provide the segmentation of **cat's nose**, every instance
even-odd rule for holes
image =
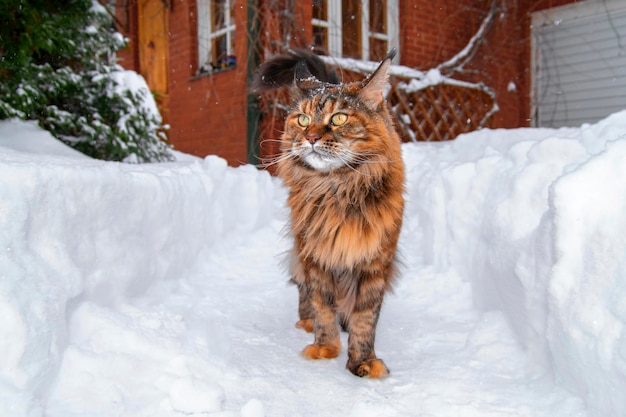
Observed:
[[[309,133],[305,135],[305,138],[309,143],[314,144],[322,137],[319,134],[315,133]]]

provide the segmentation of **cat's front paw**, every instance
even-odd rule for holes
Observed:
[[[302,354],[305,358],[314,360],[321,359],[330,359],[335,358],[339,355],[340,351],[340,347],[333,345],[327,345],[311,344],[303,349]]]
[[[354,366],[348,366],[348,369],[355,375],[361,377],[366,377],[376,379],[383,378],[389,375],[389,371],[384,362],[380,359],[372,359],[356,365]]]
[[[313,324],[313,319],[304,319],[298,321],[295,326],[297,328],[302,329],[309,333],[312,333],[314,329]]]

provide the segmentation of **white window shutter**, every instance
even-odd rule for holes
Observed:
[[[612,113],[626,108],[626,2],[622,0],[591,0],[533,13],[532,26],[533,60],[532,113],[533,125],[543,127],[577,126],[598,121]]]

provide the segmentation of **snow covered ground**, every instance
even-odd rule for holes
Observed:
[[[282,231],[288,214],[284,206],[286,192],[278,180],[249,166],[232,169],[216,156],[148,166],[93,161],[64,147],[32,124],[13,121],[0,122],[0,416],[17,417],[201,416],[222,417],[336,416],[487,417],[623,417],[626,413],[626,110],[589,127],[554,130],[542,129],[486,130],[459,137],[455,142],[403,145],[408,177],[405,223],[400,245],[405,265],[395,290],[386,300],[378,329],[377,351],[391,369],[391,377],[378,381],[358,379],[345,370],[345,351],[337,360],[311,362],[298,355],[312,337],[295,328],[297,296],[279,262],[289,243]]]

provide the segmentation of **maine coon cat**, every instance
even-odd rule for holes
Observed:
[[[290,83],[293,104],[287,115],[281,142],[281,154],[277,161],[279,174],[289,188],[288,204],[291,210],[290,230],[294,240],[294,246],[291,256],[291,276],[299,291],[299,320],[295,326],[314,333],[314,342],[303,349],[302,356],[311,359],[336,358],[340,352],[340,325],[349,332],[347,368],[354,374],[362,377],[379,378],[388,375],[389,371],[384,362],[376,356],[374,348],[376,328],[385,293],[389,290],[396,274],[396,250],[403,217],[404,172],[400,144],[383,93],[394,51],[387,56],[370,76],[360,82],[338,83],[334,73],[328,72],[319,58],[305,51],[297,51],[262,64],[257,78],[256,91],[271,89]]]

